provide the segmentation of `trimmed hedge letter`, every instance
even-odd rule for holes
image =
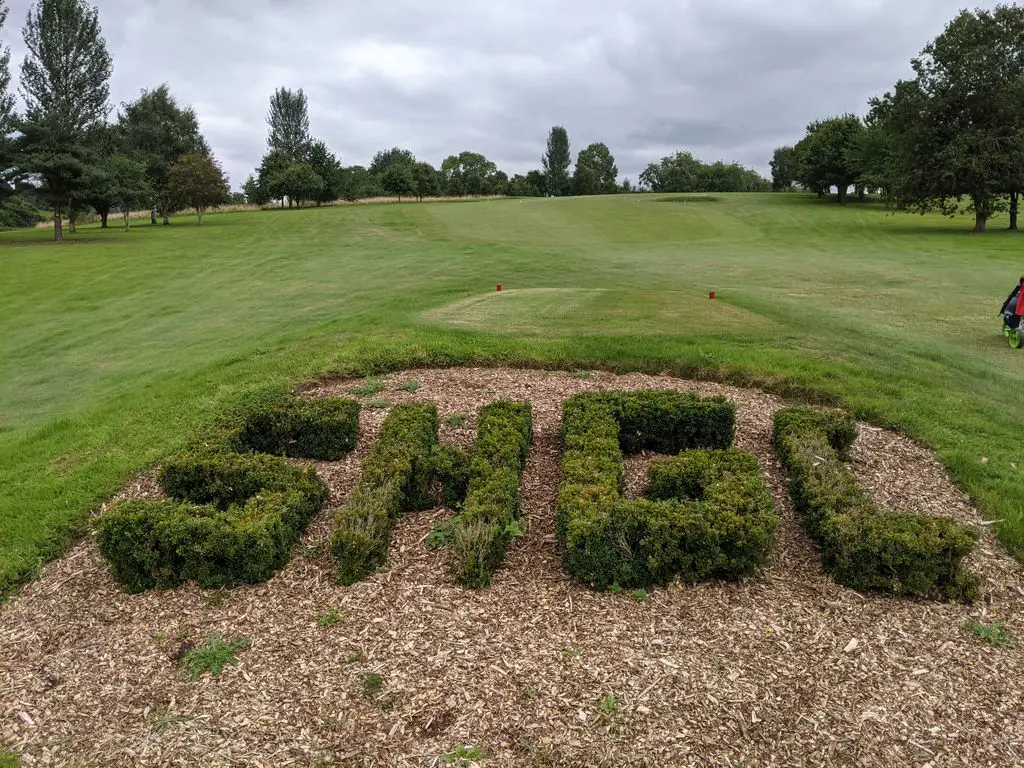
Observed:
[[[113,574],[131,593],[157,587],[173,587],[191,579],[206,588],[265,581],[287,562],[291,548],[326,500],[328,491],[313,469],[301,469],[267,453],[313,458],[337,459],[354,447],[358,428],[359,404],[353,401],[335,398],[308,401],[276,396],[248,405],[220,426],[202,447],[167,461],[157,479],[169,500],[131,500],[115,505],[98,523],[98,548],[111,565]]]
[[[734,406],[723,398],[702,398],[688,393],[655,391],[581,394],[568,399],[564,405],[562,478],[556,502],[556,530],[564,548],[563,565],[575,580],[599,589],[667,584],[676,576],[690,582],[710,578],[736,579],[766,564],[778,522],[755,456],[730,448],[734,435]],[[646,449],[667,453],[683,452],[677,457],[653,462],[649,469],[646,498],[634,502],[623,498],[622,454]]]
[[[973,530],[950,519],[903,513],[891,513],[879,508],[841,462],[856,437],[856,425],[848,415],[802,408],[790,408],[777,411],[774,417],[773,445],[777,454],[790,473],[790,491],[797,510],[802,513],[807,532],[820,543],[824,567],[838,583],[853,589],[884,591],[900,595],[974,600],[977,595],[979,579],[963,567],[963,559],[972,549],[978,536]]]
[[[500,567],[511,539],[520,532],[519,488],[532,436],[532,413],[530,404],[497,401],[481,408],[477,426],[477,438],[469,468],[469,486],[463,511],[452,523],[451,547],[454,553],[453,568],[458,582],[468,587],[483,587],[488,585],[495,570]]]

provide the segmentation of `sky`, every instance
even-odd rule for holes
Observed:
[[[767,174],[773,148],[798,141],[808,121],[845,112],[865,113],[867,101],[911,74],[909,62],[965,4],[960,0],[449,0],[444,3],[398,0],[100,0],[100,22],[114,65],[110,87],[112,108],[165,81],[177,99],[195,108],[203,132],[237,189],[266,150],[266,116],[270,95],[276,87],[302,88],[308,96],[312,136],[324,140],[345,165],[368,164],[376,150],[399,145],[434,165],[463,150],[481,152],[510,174],[538,168],[550,126],[566,127],[574,154],[592,142],[605,141],[616,158],[620,174],[634,181],[647,164],[682,149],[706,161],[736,161]],[[0,38],[12,47],[13,81],[17,81],[24,53],[20,30],[32,0],[6,0],[11,13]]]

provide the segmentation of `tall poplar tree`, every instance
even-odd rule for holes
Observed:
[[[551,129],[547,142],[547,147],[542,159],[547,191],[551,196],[560,196],[568,193],[570,185],[569,169],[571,162],[571,155],[568,135],[566,129],[560,126],[556,126]]]
[[[302,163],[311,142],[309,123],[307,98],[301,88],[295,91],[282,87],[275,90],[270,100],[270,107],[267,119],[269,128],[268,143],[269,149],[279,151],[292,163]]]

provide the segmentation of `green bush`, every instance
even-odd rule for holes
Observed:
[[[803,516],[807,530],[821,545],[823,565],[839,583],[857,590],[890,592],[897,595],[973,600],[977,596],[979,580],[963,567],[963,560],[971,551],[978,537],[975,531],[950,519],[903,513],[890,513],[880,509],[841,462],[856,434],[854,419],[832,412],[820,412],[805,407],[778,410],[774,416],[773,446],[790,475],[790,489],[794,504]]]
[[[453,521],[450,544],[453,552],[453,567],[457,582],[470,587],[483,587],[489,584],[493,574],[503,561],[510,541],[520,529],[516,524],[520,517],[519,488],[532,438],[532,412],[529,404],[497,401],[482,407],[477,422],[477,436],[469,469],[469,481],[463,513]]]
[[[411,403],[394,406],[382,425],[379,438],[364,463],[360,479],[335,519],[332,550],[338,563],[338,576],[341,584],[352,584],[385,563],[392,525],[407,511],[426,509],[434,505],[432,457],[437,443],[437,408],[431,404]]]
[[[456,509],[461,507],[466,497],[470,476],[470,454],[455,445],[439,445],[434,446],[430,459],[430,467],[439,502],[450,509]]]
[[[564,407],[562,479],[556,500],[556,529],[563,546],[563,563],[568,573],[578,581],[600,589],[664,584],[679,576],[687,582],[710,578],[736,579],[765,564],[778,522],[755,456],[728,449],[734,435],[734,409],[722,398],[705,399],[670,392],[588,393],[568,399]],[[651,462],[645,499],[630,501],[623,498],[622,452],[627,449],[691,449],[677,457]],[[659,424],[656,413],[665,412],[667,424]]]
[[[227,430],[226,442],[229,449],[241,453],[252,452],[331,461],[338,460],[354,449],[357,440],[360,405],[356,401],[340,398],[322,398],[307,400],[290,397],[276,399],[272,397],[251,404],[235,416]]]
[[[189,454],[170,461],[159,476],[162,487],[174,498],[162,500],[131,500],[116,505],[98,521],[98,548],[111,565],[114,576],[131,592],[195,581],[205,588],[264,581],[286,563],[292,546],[328,497],[326,488],[312,469],[293,468],[281,459],[264,456],[210,455]]]
[[[16,195],[14,195],[0,203],[0,230],[34,227],[40,222],[46,220],[47,216],[30,203]]]

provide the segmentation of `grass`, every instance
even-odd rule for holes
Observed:
[[[456,412],[444,417],[444,422],[450,429],[457,429],[463,426],[470,418],[470,414],[463,412]]]
[[[485,756],[485,752],[480,748],[468,745],[457,745],[453,751],[439,757],[439,762],[443,765],[454,765],[459,766],[470,762],[482,760]]]
[[[974,620],[967,624],[967,630],[985,643],[1000,648],[1012,647],[1014,644],[1014,638],[1010,631],[1006,629],[1004,621],[997,621],[987,624]]]
[[[371,698],[376,696],[383,690],[383,679],[381,675],[376,673],[371,673],[363,677],[362,682],[362,688],[364,695]]]
[[[315,622],[317,627],[324,628],[329,627],[344,620],[342,615],[338,611],[336,607],[331,607],[328,611],[320,613],[316,616]]]
[[[810,195],[724,195],[695,204],[660,204],[653,195],[439,204],[371,205],[208,215],[200,229],[191,218],[174,219],[171,227],[139,225],[127,233],[84,226],[59,247],[44,230],[0,233],[0,267],[5,289],[0,311],[0,594],[33,574],[86,528],[89,513],[137,472],[170,453],[224,409],[256,389],[284,389],[324,373],[359,377],[368,396],[383,374],[400,367],[464,364],[506,364],[574,370],[641,370],[720,380],[814,401],[850,404],[862,419],[900,430],[932,447],[1017,557],[1024,557],[1024,355],[1007,348],[995,312],[1019,274],[1022,240],[1007,231],[971,236],[969,220],[889,215],[875,204],[821,204]]]
[[[249,639],[243,637],[227,641],[218,633],[214,632],[207,635],[203,644],[187,651],[183,655],[181,661],[182,665],[189,673],[192,680],[197,680],[204,672],[208,672],[214,677],[219,677],[225,666],[237,664],[237,651],[247,648],[250,644]]]
[[[21,764],[20,757],[15,753],[5,748],[0,747],[0,768],[20,768]]]

